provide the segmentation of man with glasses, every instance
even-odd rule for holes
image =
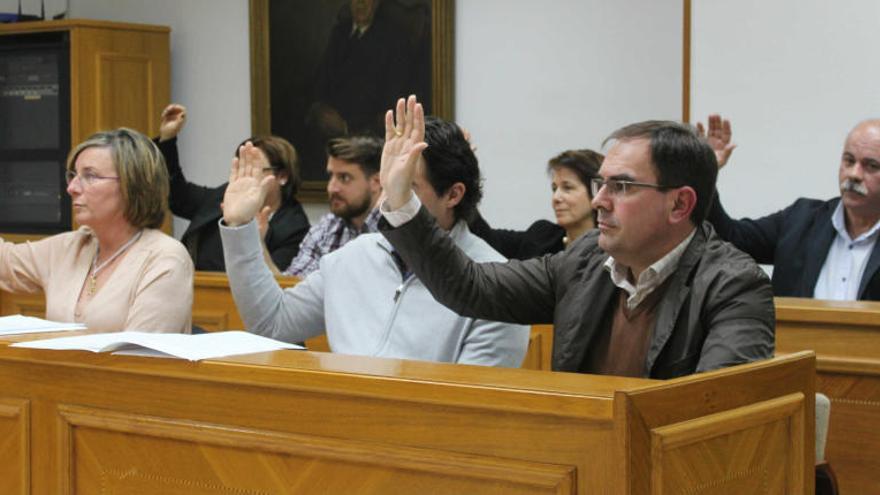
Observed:
[[[672,122],[652,121],[634,124],[615,131],[608,139],[612,144],[593,184],[593,208],[598,210],[598,229],[581,237],[564,252],[530,260],[501,263],[474,263],[461,253],[437,227],[411,190],[412,177],[424,145],[422,108],[412,96],[407,102],[398,101],[395,124],[391,111],[386,118],[386,141],[382,162],[382,184],[387,196],[381,207],[385,219],[379,227],[407,264],[440,302],[462,315],[521,323],[555,323],[553,370],[657,378],[670,378],[771,357],[774,349],[774,311],[770,281],[751,258],[721,240],[704,220],[714,191],[717,167],[713,150],[689,127]]]

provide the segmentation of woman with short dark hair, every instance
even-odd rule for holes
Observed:
[[[524,231],[491,228],[479,214],[469,225],[473,233],[484,239],[494,248],[509,259],[525,259],[561,251],[572,242],[591,229],[596,227],[596,214],[591,205],[590,181],[598,176],[598,171],[604,158],[603,154],[587,149],[565,151],[549,160],[547,170],[551,179],[552,203],[556,219],[556,223],[545,220],[537,220]]]

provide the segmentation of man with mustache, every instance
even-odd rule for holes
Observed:
[[[382,233],[436,299],[460,315],[526,324],[554,323],[553,369],[559,371],[656,378],[670,378],[771,357],[774,349],[774,311],[770,281],[752,259],[718,237],[704,219],[714,191],[717,167],[714,151],[690,127],[673,122],[649,121],[629,125],[611,133],[611,145],[592,185],[592,207],[598,211],[598,227],[580,237],[564,251],[542,257],[501,263],[478,263],[467,257],[435,222],[414,192],[413,179],[427,149],[423,111],[413,95],[386,116],[386,138],[380,174],[386,199],[379,205],[385,219],[379,222]]]
[[[354,136],[329,140],[326,148],[328,181],[327,188],[330,212],[311,228],[301,244],[297,255],[283,272],[284,275],[304,277],[318,268],[320,258],[338,249],[362,233],[375,232],[379,214],[375,207],[381,193],[378,171],[383,142],[378,138],[365,136]],[[278,269],[270,264],[270,269],[277,274]]]
[[[782,211],[757,219],[732,220],[724,210],[719,199],[714,201],[708,219],[715,227],[719,235],[755,258],[757,262],[774,265],[772,280],[775,295],[837,300],[880,300],[880,248],[876,245],[880,226],[880,118],[860,122],[847,134],[839,168],[839,183],[841,196],[826,201],[801,198]],[[709,140],[719,158],[719,169],[733,148],[729,122],[714,114],[709,120]]]

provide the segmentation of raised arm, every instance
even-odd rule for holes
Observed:
[[[724,119],[718,114],[710,114],[708,118],[708,132],[702,123],[698,122],[696,126],[698,133],[705,138],[715,153],[719,169],[725,166],[736,146],[732,141],[732,128],[730,120]]]
[[[270,166],[266,158],[250,141],[239,148],[239,156],[233,159],[229,181],[223,200],[223,219],[226,225],[234,227],[248,223],[254,219],[262,208],[272,184],[276,179],[272,174],[263,176],[262,169]]]
[[[230,286],[237,308],[248,331],[261,335],[289,342],[299,342],[323,333],[326,326],[323,314],[323,280],[319,270],[291,288],[282,290],[265,263],[255,221],[235,228],[220,226],[226,268]]]
[[[456,246],[446,231],[440,228],[423,206],[412,220],[396,228],[392,228],[385,222],[380,222],[380,229],[409,267],[438,301],[459,314],[475,318],[525,324],[552,323],[556,297],[558,267],[565,253],[519,261],[476,263]]]
[[[176,137],[185,125],[187,113],[186,109],[183,105],[172,103],[165,108],[161,114],[160,127],[159,142],[167,141]]]
[[[178,104],[172,104],[164,109],[160,117],[160,136],[154,140],[163,155],[169,175],[170,186],[169,207],[174,215],[191,220],[198,210],[203,207],[206,201],[216,202],[216,188],[211,188],[189,182],[186,178],[181,167],[177,145],[177,136],[184,127],[186,120],[186,108]]]
[[[776,246],[785,216],[783,212],[776,213],[756,220],[745,218],[738,220],[730,217],[724,209],[720,200],[720,193],[717,192],[710,208],[707,219],[723,239],[731,243],[754,258],[758,263],[767,264],[774,264]],[[697,124],[697,129],[700,134],[705,137],[715,153],[719,169],[725,166],[736,146],[732,141],[732,127],[730,121],[717,114],[711,114],[708,118],[708,131],[701,122]]]
[[[281,271],[272,256],[272,254],[266,243],[266,237],[269,227],[269,218],[272,212],[271,207],[269,206],[264,206],[256,215],[256,220],[260,237],[262,250],[265,263],[272,273],[274,275],[281,275]],[[298,243],[296,247],[298,250]]]
[[[519,262],[476,264],[457,247],[423,207],[417,214],[405,211],[401,220],[400,210],[418,209],[419,202],[412,191],[411,186],[420,154],[427,146],[424,140],[425,129],[423,109],[411,95],[406,102],[399,100],[395,112],[389,111],[386,115],[386,141],[381,162],[380,179],[387,198],[381,208],[390,225],[393,219],[396,229],[382,224],[381,229],[405,261],[438,301],[460,314],[477,318],[522,323],[544,323],[552,321],[555,303],[554,260],[550,257]]]
[[[425,131],[424,109],[413,94],[405,102],[402,98],[397,101],[396,112],[388,110],[385,116],[385,142],[381,159],[380,178],[386,203],[390,210],[396,210],[404,206],[413,195],[412,186],[421,152],[428,146],[424,139]]]
[[[223,201],[223,220],[220,227],[227,273],[236,305],[248,330],[255,333],[286,341],[297,342],[321,333],[324,327],[323,312],[323,291],[320,277],[310,277],[293,288],[282,292],[266,264],[257,223],[255,219],[275,178],[271,174],[262,178],[262,168],[268,166],[264,155],[249,142],[239,149],[239,158],[233,159],[229,183]]]

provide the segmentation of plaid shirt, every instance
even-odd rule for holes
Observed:
[[[378,232],[377,226],[380,216],[380,211],[376,207],[368,214],[362,227],[358,229],[341,218],[331,213],[326,214],[316,225],[311,228],[302,242],[297,255],[282,274],[303,277],[318,269],[320,258],[325,255],[338,249],[362,233]]]

